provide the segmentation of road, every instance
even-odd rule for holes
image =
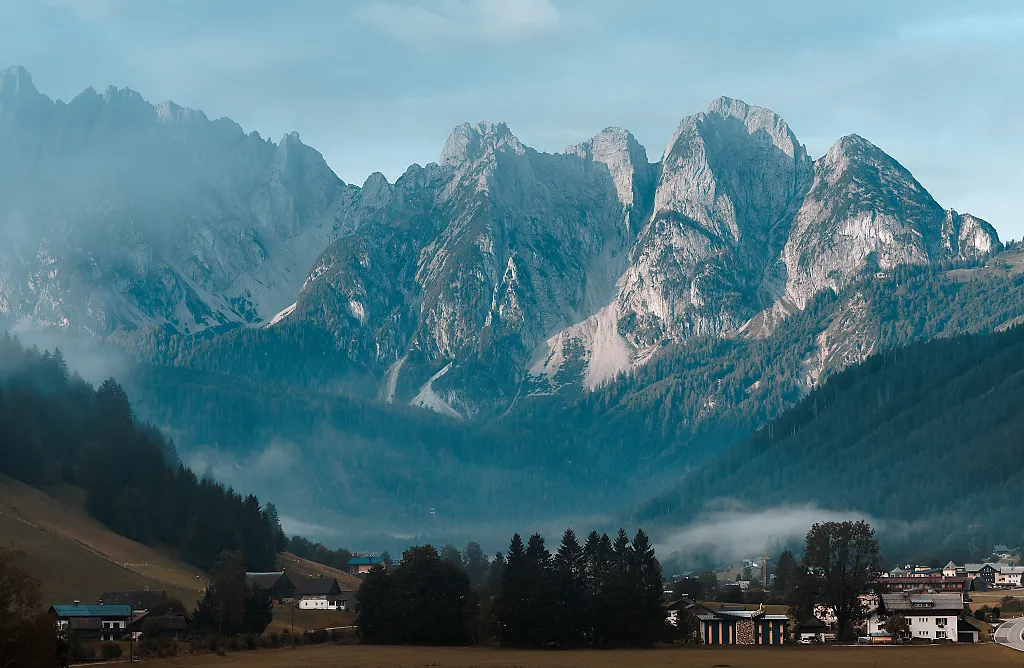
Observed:
[[[999,643],[1019,651],[1024,651],[1024,638],[1021,637],[1024,632],[1024,617],[1007,621],[999,626],[995,633],[995,640]]]

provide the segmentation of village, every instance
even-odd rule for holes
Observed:
[[[976,643],[1003,639],[995,633],[1006,621],[1024,615],[1023,567],[1020,563],[1020,550],[996,544],[988,562],[957,564],[951,561],[942,566],[902,565],[880,573],[858,598],[865,617],[857,628],[857,644]],[[806,645],[838,642],[835,610],[820,604],[814,605],[812,614],[796,619],[790,606],[772,602],[767,594],[776,576],[768,574],[765,557],[744,560],[742,573],[748,576],[760,570],[760,579],[715,580],[720,603],[701,602],[667,589],[664,598],[672,625],[691,625],[698,629],[698,642],[708,645],[769,645],[791,643]],[[1021,643],[1019,630],[1013,644]]]
[[[872,645],[1000,642],[1011,645],[1020,643],[1020,628],[1013,643],[998,634],[1000,628],[1024,618],[1024,593],[1019,550],[996,545],[990,561],[939,566],[901,565],[879,573],[859,597],[863,612],[857,629],[857,645]],[[668,624],[675,629],[689,629],[695,643],[708,646],[745,645],[771,646],[839,644],[835,610],[817,603],[812,614],[799,618],[793,608],[768,595],[776,578],[762,558],[744,560],[740,573],[749,579],[728,579],[729,569],[716,576],[714,588],[696,597],[675,592],[667,579],[662,599]],[[357,586],[372,571],[390,566],[385,556],[355,555],[337,577],[305,567],[245,574],[245,586],[270,598],[274,604],[274,621],[264,634],[287,643],[318,636],[326,639],[355,638]],[[48,609],[72,644],[98,659],[140,655],[137,646],[144,641],[185,641],[194,636],[187,608],[162,590],[108,591],[97,601],[54,602]],[[310,628],[307,620],[296,629],[294,616],[312,611],[336,614],[318,628]],[[679,634],[667,632],[664,645],[678,643]]]

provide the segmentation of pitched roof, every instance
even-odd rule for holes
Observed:
[[[315,596],[341,593],[339,584],[335,578],[319,577],[313,577],[298,575],[291,576],[291,578],[295,585],[296,595],[301,596]]]
[[[882,593],[881,600],[883,609],[892,612],[911,612],[915,615],[921,614],[925,615],[937,612],[960,613],[964,610],[963,596],[959,593],[932,593],[922,594],[900,593]]]
[[[129,605],[135,610],[147,610],[159,601],[166,597],[166,593],[162,590],[148,590],[144,590],[113,592],[104,592],[99,599],[100,604],[109,605],[120,604]]]
[[[972,624],[968,621],[963,618],[958,618],[957,627],[958,632],[980,632],[980,629]]]
[[[77,605],[53,604],[50,609],[60,617],[65,618],[99,617],[107,619],[124,618],[129,618],[133,617],[133,611],[130,605]]]
[[[247,572],[245,576],[247,587],[251,588],[255,587],[262,590],[271,590],[277,588],[292,588],[293,584],[283,571],[275,572]]]

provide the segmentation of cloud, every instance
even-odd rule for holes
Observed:
[[[305,521],[286,515],[281,515],[279,518],[281,523],[282,529],[288,536],[299,535],[317,540],[325,540],[339,535],[337,530],[328,526]]]
[[[494,40],[510,42],[553,30],[562,23],[562,15],[551,0],[446,0],[428,5],[380,0],[365,7],[360,13],[363,19],[396,38],[419,47],[434,46],[442,42],[487,41]]]
[[[656,548],[659,554],[670,555],[702,551],[713,552],[719,556],[732,559],[760,553],[766,546],[777,540],[784,541],[803,537],[814,523],[829,521],[871,520],[865,514],[854,511],[838,511],[822,509],[812,504],[802,505],[786,505],[760,509],[753,509],[734,504],[727,508],[705,514],[693,522],[677,530],[665,533],[657,543]]]

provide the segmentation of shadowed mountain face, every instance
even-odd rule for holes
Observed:
[[[201,113],[168,102],[153,106],[131,90],[110,88],[101,94],[89,89],[67,104],[39,94],[25,70],[12,68],[0,74],[0,226],[5,242],[0,250],[0,311],[46,326],[71,327],[102,335],[120,330],[166,324],[181,332],[194,332],[213,325],[250,322],[269,317],[292,301],[317,253],[349,224],[340,213],[351,193],[316,153],[292,134],[276,144],[246,133],[229,119],[209,120]]]

